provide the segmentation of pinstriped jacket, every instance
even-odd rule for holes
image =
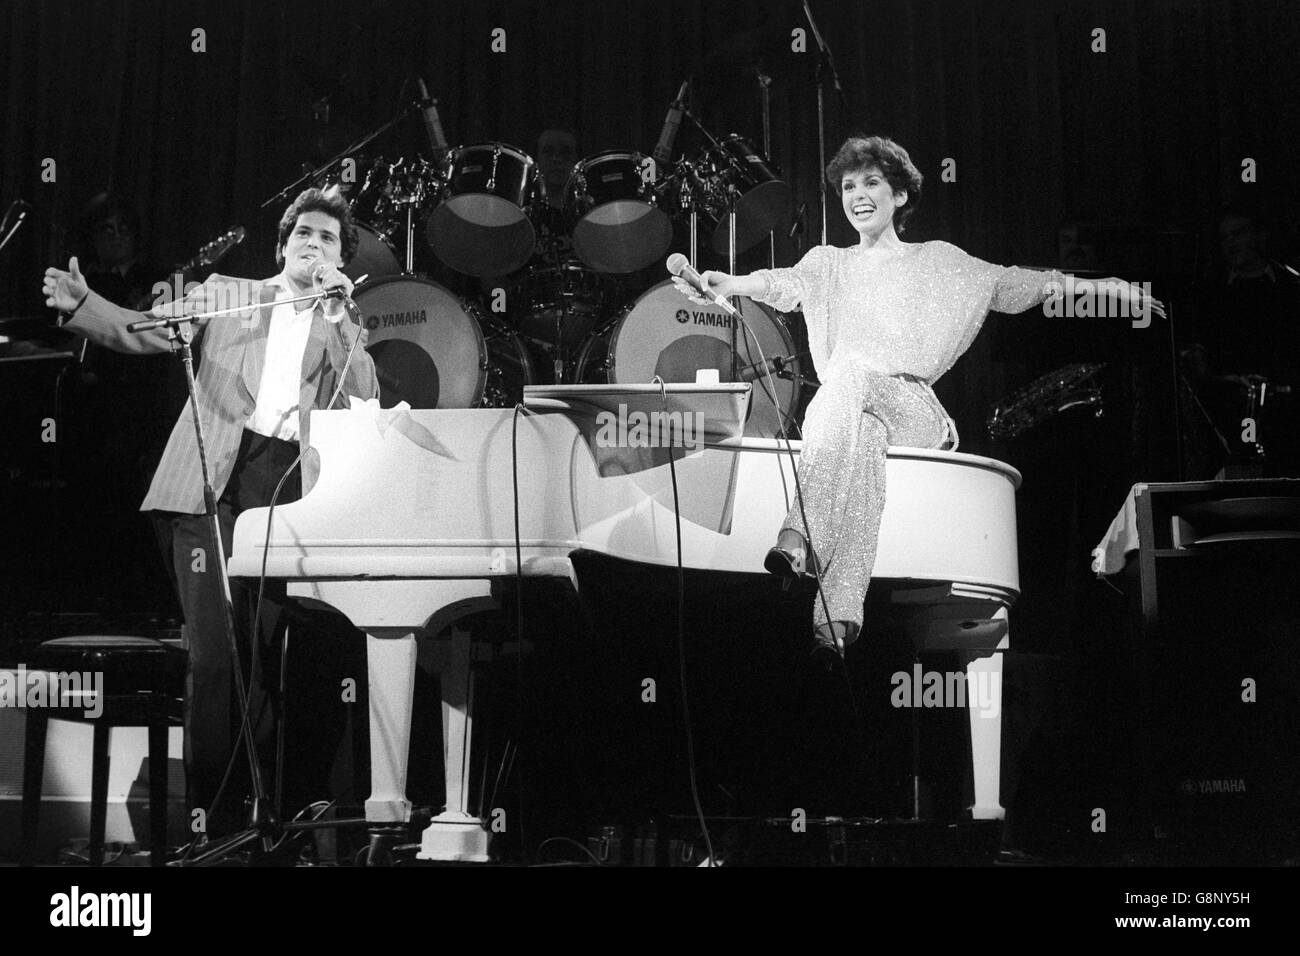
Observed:
[[[249,312],[194,323],[202,344],[202,360],[197,378],[197,397],[213,488],[218,500],[230,479],[246,422],[254,409],[262,375],[272,306],[284,280],[280,277],[254,282],[214,274],[179,305],[151,310],[150,316],[170,315],[248,305]],[[365,350],[366,332],[345,319],[337,324],[327,321],[317,306],[304,353],[300,389],[300,445],[308,448],[310,410],[327,406],[355,336],[361,336],[337,407],[345,407],[349,394],[368,399],[379,394],[373,361]],[[204,512],[201,474],[190,406],[188,401],[171,433],[152,483],[140,509],[199,514]],[[65,327],[117,352],[142,354],[171,351],[166,330],[130,333],[126,326],[149,316],[120,308],[93,292]],[[307,453],[301,463],[304,496],[318,478],[319,462],[315,453]]]

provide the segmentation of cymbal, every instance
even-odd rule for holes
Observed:
[[[784,66],[792,55],[789,32],[783,25],[754,28],[734,35],[711,47],[694,68],[693,76],[698,82],[713,83],[741,78],[753,79],[753,70],[761,64],[765,71],[774,66]]]

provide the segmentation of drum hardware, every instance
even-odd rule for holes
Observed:
[[[362,274],[378,277],[415,272],[415,224],[418,214],[426,204],[437,197],[440,187],[438,170],[423,158],[408,160],[402,156],[390,161],[380,156],[369,167],[360,189],[348,204],[360,239],[353,259],[342,269],[343,273],[356,282]],[[401,260],[398,253],[399,242],[403,250]]]
[[[523,401],[523,387],[537,382],[528,348],[518,335],[499,322],[488,320],[483,323],[484,337],[487,350],[486,375],[483,394],[475,407],[492,408],[511,408]]]
[[[551,357],[551,380],[557,384],[565,382],[573,353],[597,325],[604,294],[602,275],[592,270],[572,253],[566,253],[563,237],[549,236],[542,251],[531,263],[514,291],[515,301],[524,304],[513,312],[513,326],[526,338],[542,347]]]
[[[705,187],[693,162],[684,156],[675,163],[671,174],[661,179],[658,188],[662,202],[675,208],[674,218],[685,216],[689,227],[688,258],[692,268],[696,267],[698,256],[698,213],[696,209],[696,200]]]
[[[1294,387],[1288,384],[1273,382],[1259,375],[1247,376],[1231,376],[1230,381],[1239,387],[1244,396],[1246,406],[1243,418],[1247,418],[1255,422],[1255,439],[1250,444],[1250,456],[1257,459],[1267,458],[1264,433],[1271,433],[1270,414],[1265,412],[1270,396],[1293,395]],[[1220,440],[1229,454],[1233,454],[1231,447],[1220,433]],[[1202,406],[1202,414],[1209,416]]]
[[[722,190],[725,194],[727,213],[727,233],[728,273],[733,276],[736,272],[737,244],[737,189],[735,183],[725,179],[722,183]],[[738,346],[739,322],[733,321],[729,323],[731,332],[730,366],[730,381],[737,381],[739,354]],[[701,122],[688,112],[688,116],[713,144],[715,149],[720,149],[722,144],[705,128]],[[719,198],[716,193],[716,182],[710,181],[705,184],[703,196],[706,203],[711,195],[715,201]],[[713,236],[713,245],[716,251],[718,237],[716,227]],[[696,210],[700,203],[697,199]],[[734,133],[732,138],[737,138]]]
[[[789,217],[790,191],[777,170],[740,134],[731,134],[716,145],[703,149],[696,160],[705,186],[698,204],[707,221],[713,225],[712,246],[719,254],[730,251],[729,217],[734,206],[737,219],[735,239],[738,252],[744,252],[756,245]]]
[[[712,248],[719,254],[730,253],[733,240],[738,252],[749,250],[788,217],[790,204],[790,188],[764,154],[760,154],[744,136],[733,133],[722,139],[713,135],[691,110],[685,109],[684,114],[710,143],[698,153],[694,165],[701,188],[695,199],[696,205],[713,227]],[[733,234],[730,217],[733,209],[737,217]]]
[[[262,203],[259,209],[282,203],[295,195],[310,184],[325,181],[335,167],[340,165],[344,159],[356,156],[372,142],[395,127],[409,116],[421,110],[424,104],[418,99],[411,99],[392,119],[362,136],[316,168],[305,173]]]

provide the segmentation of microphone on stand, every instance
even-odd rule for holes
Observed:
[[[724,310],[732,316],[739,317],[738,311],[728,302],[726,298],[707,288],[698,272],[690,266],[689,261],[686,256],[680,253],[674,253],[667,261],[666,265],[669,272],[673,275],[684,279],[706,297],[711,297],[713,303]]]
[[[801,385],[806,382],[817,382],[812,377],[798,374],[792,364],[797,360],[810,357],[808,352],[804,352],[785,356],[776,356],[763,362],[756,363],[740,370],[739,377],[740,381],[750,382],[764,376],[770,371],[775,373],[776,377],[796,382]]]
[[[690,82],[688,78],[680,87],[677,97],[670,106],[657,144],[654,149],[652,155],[659,164],[666,164],[670,161],[673,144],[677,135],[684,113],[684,102]]]
[[[792,240],[796,234],[801,234],[804,230],[807,208],[807,202],[803,201],[793,219],[787,238]]]
[[[1273,265],[1282,269],[1289,273],[1294,277],[1300,278],[1300,273],[1296,269],[1284,262],[1270,257],[1265,257],[1266,260]]]
[[[425,82],[422,77],[417,77],[417,81],[422,109],[422,120],[433,151],[435,159],[446,153],[449,147],[441,123],[437,107],[437,101],[429,95]]]
[[[0,223],[0,251],[5,247],[21,226],[33,207],[23,199],[16,199],[9,207]],[[10,223],[11,217],[13,220],[12,227]]]
[[[752,382],[764,376],[770,371],[779,375],[785,371],[786,363],[794,357],[777,355],[765,361],[742,368],[739,373],[739,380],[743,382]]]

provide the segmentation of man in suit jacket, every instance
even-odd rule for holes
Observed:
[[[180,302],[156,306],[150,314],[164,316],[240,307],[238,314],[194,322],[204,353],[197,379],[197,407],[203,429],[210,478],[216,498],[224,552],[228,555],[236,516],[245,509],[270,505],[273,490],[302,454],[301,468],[288,476],[276,504],[289,503],[309,491],[319,473],[315,452],[307,453],[311,409],[347,406],[349,396],[371,398],[379,394],[374,365],[365,347],[366,330],[355,327],[338,299],[280,305],[278,300],[339,289],[350,295],[354,284],[340,271],[356,251],[358,238],[345,200],[335,192],[310,189],[299,195],[280,220],[276,256],[280,274],[258,282],[214,275]],[[232,700],[232,661],[224,624],[224,598],[212,553],[191,407],[187,404],[174,426],[141,510],[151,512],[171,550],[169,558],[185,618],[189,661],[186,708],[186,764],[191,808],[209,808],[216,795],[242,718]],[[165,330],[129,333],[126,325],[150,316],[122,309],[89,290],[74,257],[67,271],[47,268],[44,283],[47,304],[60,310],[65,327],[111,349],[138,354],[170,351],[171,343]],[[231,583],[242,645],[248,643],[254,596],[236,580]],[[273,587],[270,608],[264,603],[259,639],[265,645],[285,603]],[[209,833],[239,825],[239,815],[228,802],[225,815],[207,821]],[[254,719],[266,699],[254,692]]]

